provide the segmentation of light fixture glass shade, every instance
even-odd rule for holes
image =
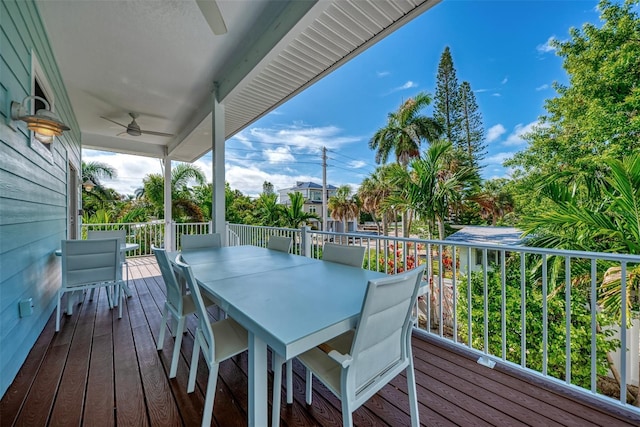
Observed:
[[[85,190],[85,191],[89,192],[92,191],[95,186],[95,182],[94,184],[90,179],[87,179],[82,185]]]
[[[16,102],[12,102],[11,107],[11,116],[12,120],[20,120],[27,123],[27,128],[34,132],[36,138],[43,143],[48,144],[52,143],[55,136],[60,136],[63,132],[71,129],[62,122],[57,115],[50,110],[50,105],[45,98],[37,96],[28,96],[20,104]],[[38,110],[33,116],[26,113],[26,105],[27,101],[38,99],[44,103],[46,108]]]

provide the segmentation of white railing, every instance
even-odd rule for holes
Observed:
[[[152,254],[151,246],[162,246],[164,241],[164,222],[157,222],[137,223],[103,223],[99,224],[83,223],[81,230],[81,239],[87,239],[87,231],[102,230],[126,230],[127,243],[135,243],[139,245],[138,249],[127,252],[127,257],[143,256]]]
[[[238,224],[227,224],[228,229],[237,236],[239,245],[251,245],[263,247],[266,247],[270,235],[273,235],[287,237],[291,237],[294,243],[293,243],[291,252],[297,254],[303,254],[300,250],[300,245],[302,237],[302,231],[299,229],[281,228],[275,227],[257,226]]]
[[[148,256],[153,254],[151,250],[152,245],[160,247],[164,247],[164,240],[165,230],[163,221],[155,221],[144,223],[103,223],[99,224],[83,223],[81,231],[81,239],[86,239],[88,230],[116,230],[125,229],[127,237],[127,243],[137,243],[140,247],[134,251],[128,252],[127,257],[144,256]],[[180,223],[172,222],[172,226],[173,240],[176,248],[180,248],[180,239],[183,234],[206,234],[210,232],[211,228],[211,222],[189,223]],[[231,228],[227,227],[227,243],[229,246],[240,245],[240,239]]]
[[[618,391],[615,402],[638,413],[640,409],[626,402],[632,399],[632,386],[638,386],[640,320],[637,313],[631,315],[625,310],[620,310],[619,326],[608,326],[598,301],[599,287],[606,274],[619,280],[620,301],[638,297],[632,294],[628,277],[637,277],[640,266],[640,256],[553,250],[529,247],[490,245],[384,236],[373,233],[340,233],[313,231],[307,227],[296,229],[227,224],[227,244],[266,246],[270,235],[293,237],[292,253],[321,259],[323,244],[328,241],[366,247],[363,268],[394,274],[428,262],[424,280],[424,292],[417,302],[418,330],[461,346],[478,354],[478,362],[490,367],[499,362],[550,379],[578,391],[611,401],[611,392],[606,397],[602,390],[611,389],[612,373],[616,371],[619,382],[612,387]],[[134,255],[149,255],[151,244],[163,245],[164,223],[118,223],[114,224],[84,224],[82,228],[83,239],[87,230],[126,229],[128,242],[141,245]],[[174,235],[209,233],[210,223],[175,224]]]
[[[292,252],[320,259],[325,241],[366,247],[363,268],[394,274],[428,262],[425,278],[426,295],[419,298],[417,329],[466,348],[478,354],[478,363],[491,367],[498,362],[547,378],[581,392],[617,403],[634,411],[640,411],[626,401],[632,399],[629,386],[637,386],[639,381],[639,340],[640,320],[629,318],[623,309],[620,326],[607,326],[598,301],[599,285],[607,272],[618,272],[622,302],[631,294],[627,274],[640,268],[640,256],[555,250],[518,246],[486,245],[422,239],[379,236],[374,233],[339,233],[312,231],[308,227],[298,230],[230,224],[229,228],[239,234],[241,243],[263,246],[269,234],[291,235],[296,243]],[[614,370],[621,381],[613,386],[621,397],[604,396],[603,390],[611,388]],[[613,347],[626,348],[626,352],[614,351]]]

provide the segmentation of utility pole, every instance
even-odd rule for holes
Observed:
[[[327,231],[327,181],[326,176],[327,160],[326,147],[322,147],[322,158],[323,162],[322,163],[323,172],[322,195],[322,231]]]

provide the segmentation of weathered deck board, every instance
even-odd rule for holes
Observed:
[[[176,379],[168,378],[174,338],[166,332],[162,352],[155,350],[162,318],[165,291],[159,270],[152,257],[129,259],[132,296],[126,300],[122,319],[117,319],[117,309],[109,310],[103,289],[91,302],[86,294],[71,316],[63,316],[60,332],[56,334],[53,315],[15,380],[0,402],[0,425],[106,425],[130,426],[198,425],[201,418],[208,370],[203,360],[199,362],[196,391],[188,395],[186,389],[196,318],[189,318],[183,340]],[[583,426],[596,425],[640,425],[640,417],[613,407],[609,410],[570,393],[563,393],[539,380],[517,375],[502,366],[492,370],[478,364],[462,350],[455,349],[432,338],[415,336],[413,342],[421,424],[430,426],[505,425]],[[281,391],[281,426],[333,426],[341,424],[340,402],[325,388],[314,380],[313,406],[306,406],[304,395],[304,368],[294,360],[294,405],[287,405],[285,391]],[[220,367],[212,425],[223,427],[247,425],[247,356],[245,352],[222,363]],[[400,375],[353,414],[355,425],[404,426],[410,424],[405,375]],[[222,314],[214,307],[209,310],[214,319]]]

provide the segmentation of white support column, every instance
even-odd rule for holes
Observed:
[[[224,123],[225,117],[224,106],[218,102],[217,95],[217,84],[212,97],[212,174],[213,184],[212,201],[213,207],[212,211],[213,233],[220,233],[224,246],[228,245],[225,229],[226,225],[225,220],[225,129]]]
[[[167,251],[171,251],[175,249],[175,243],[173,240],[172,206],[171,183],[171,159],[165,156],[163,159],[164,167],[164,225],[165,229],[164,238],[164,247]]]

